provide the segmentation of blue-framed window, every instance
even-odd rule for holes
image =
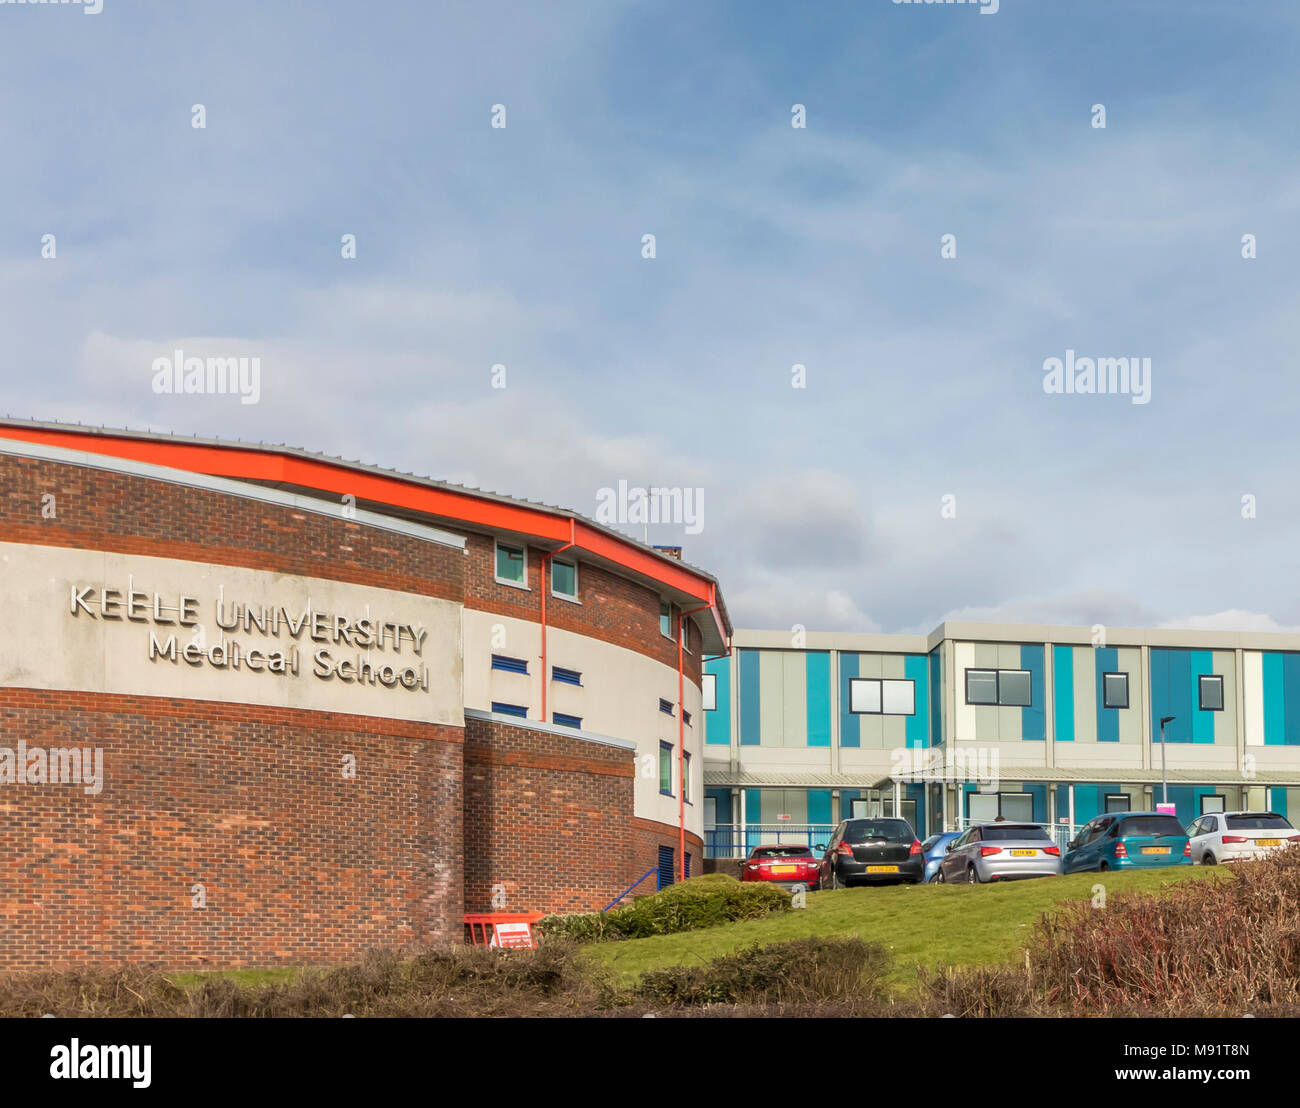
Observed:
[[[691,713],[683,709],[682,715],[683,721],[686,726],[691,726],[692,718]]]
[[[660,845],[657,852],[657,888],[662,889],[674,883],[675,879],[675,855],[674,848]]]
[[[500,702],[492,702],[491,709],[494,713],[516,716],[522,718],[527,718],[527,708],[524,706],[509,704]]]
[[[582,686],[582,674],[578,671],[553,665],[552,672],[552,677],[553,681],[577,686]]]
[[[583,718],[567,714],[557,712],[553,714],[553,722],[558,725],[581,729]]]
[[[660,712],[664,713],[671,716],[675,715],[675,707],[672,701],[660,698],[658,703]]]
[[[526,660],[493,654],[492,659],[492,669],[527,675],[528,669],[528,664]]]

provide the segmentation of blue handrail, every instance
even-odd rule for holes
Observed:
[[[636,887],[652,875],[658,873],[658,865],[650,869],[612,901],[602,909],[602,913],[607,911],[630,893]]]

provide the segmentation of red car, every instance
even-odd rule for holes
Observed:
[[[813,892],[818,889],[820,880],[819,859],[815,857],[810,847],[788,844],[771,844],[756,846],[742,865],[741,880],[773,882],[788,890],[803,888]]]

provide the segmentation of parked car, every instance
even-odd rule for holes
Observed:
[[[937,883],[977,883],[1062,875],[1061,852],[1049,833],[1041,825],[1004,822],[991,822],[969,828],[948,844],[936,875]]]
[[[1076,837],[1068,843],[1064,860],[1064,872],[1101,871],[1191,864],[1192,860],[1187,833],[1174,816],[1155,812],[1129,812],[1106,813],[1097,817],[1084,826]]]
[[[819,862],[811,847],[792,844],[767,844],[753,848],[741,868],[741,881],[763,881],[775,883],[786,889],[805,888],[813,892],[820,887],[820,871]]]
[[[928,883],[935,882],[939,866],[945,852],[948,843],[960,836],[961,831],[946,831],[930,836],[922,842],[922,852],[925,862],[923,876],[924,881]]]
[[[1300,841],[1300,835],[1284,816],[1274,812],[1233,811],[1203,815],[1188,827],[1187,832],[1190,839],[1190,853],[1194,863],[1208,865],[1257,858]]]
[[[852,885],[894,882],[921,883],[924,871],[924,856],[911,826],[906,820],[895,818],[855,818],[842,821],[835,829],[820,864],[821,887],[836,889]]]

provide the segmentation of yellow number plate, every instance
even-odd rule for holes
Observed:
[[[1037,850],[1031,849],[1014,849],[1010,851],[1012,856],[1019,857],[1031,857],[1037,855]]]
[[[1148,854],[1165,855],[1170,854],[1172,848],[1166,847],[1142,847],[1142,854]]]
[[[797,872],[798,867],[793,865],[776,865],[771,867],[771,871],[775,874],[785,874]]]
[[[897,865],[867,865],[867,873],[898,873],[899,869]]]
[[[1281,839],[1257,839],[1255,845],[1260,846],[1281,846]]]

